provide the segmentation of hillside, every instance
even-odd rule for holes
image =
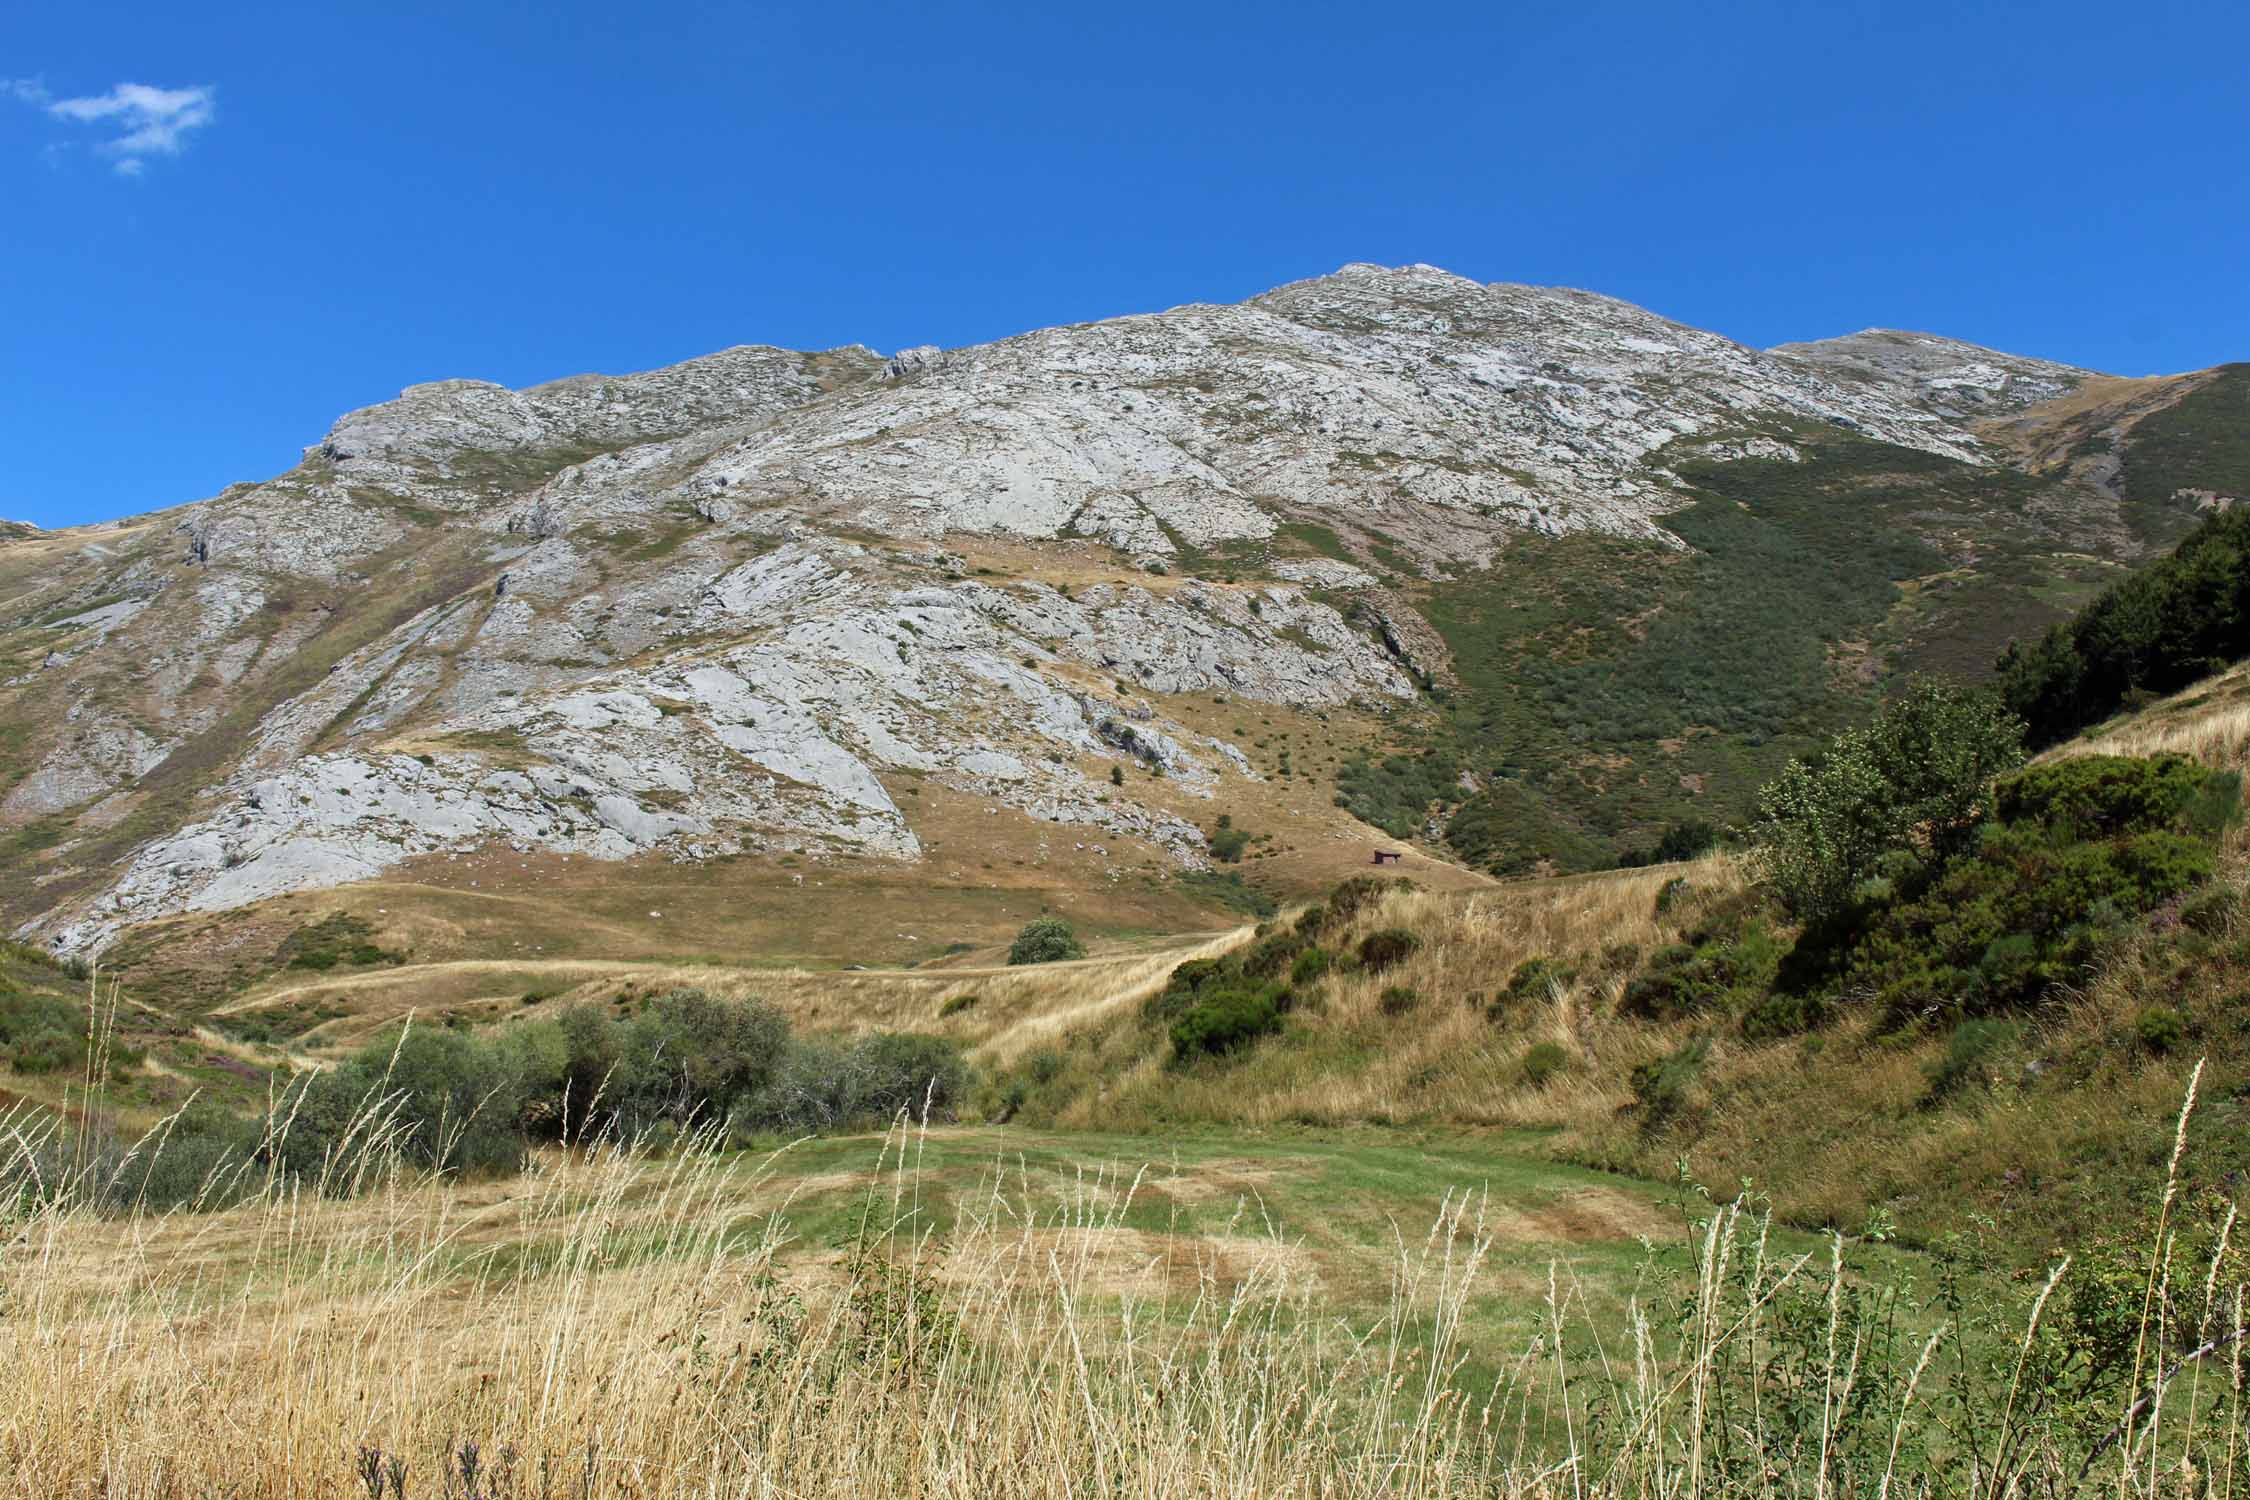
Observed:
[[[1386,840],[1413,840],[1424,883],[1468,887],[1484,872],[1600,867],[1682,823],[1733,821],[1778,761],[1856,714],[1891,672],[1983,668],[2009,637],[2037,630],[2161,543],[2235,480],[2193,415],[2232,374],[2142,387],[1918,336],[1870,335],[1762,353],[1593,294],[1359,265],[1231,306],[1193,306],[949,351],[736,349],[638,376],[581,376],[521,391],[447,380],[343,417],[290,473],[152,516],[0,539],[0,918],[25,937],[77,954],[120,942],[138,973],[224,990],[254,981],[301,920],[344,909],[382,951],[429,962],[540,953],[611,959],[904,963],[998,939],[1050,908],[1122,937],[1203,927],[1333,886]],[[2099,409],[2127,481],[2023,458],[2095,388],[2142,393]],[[1210,853],[1221,818],[1255,838],[1239,871]]]
[[[1756,865],[1742,854],[1454,894],[1369,884],[1337,916],[1266,931],[1287,948],[1266,968],[1244,947],[1244,963],[1294,990],[1285,1020],[1238,1049],[1203,1060],[1166,1041],[1162,999],[1067,1035],[1013,1073],[1027,1120],[1082,1129],[1331,1130],[1369,1124],[1438,1131],[1542,1130],[1554,1158],[1664,1181],[1681,1172],[1721,1197],[1751,1180],[1789,1222],[1856,1232],[1869,1224],[1923,1243],[1976,1216],[2007,1254],[2028,1259],[2079,1242],[2091,1226],[2119,1234],[2162,1184],[2178,1102],[2198,1069],[2203,1103],[2191,1130],[2192,1192],[2228,1195],[2244,1170],[2250,1060],[2241,1011],[2250,987],[2250,931],[2240,900],[2250,869],[2250,832],[2237,812],[2214,824],[2213,885],[2154,902],[2145,914],[2101,912],[2102,937],[2072,959],[2054,988],[2028,1005],[1941,986],[1935,1003],[1902,1012],[1851,986],[1830,1004],[1790,1013],[1800,926],[1753,882]],[[2250,764],[2250,667],[2240,666],[2047,752],[2032,770],[2098,757],[2180,756],[2222,775],[2228,796]],[[2077,858],[2022,895],[2057,912],[2080,900],[2096,866]]]

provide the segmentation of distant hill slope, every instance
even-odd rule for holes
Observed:
[[[1732,817],[1773,758],[1834,723],[1898,666],[1975,668],[2188,524],[2209,446],[2119,438],[2126,457],[2162,453],[2167,492],[2026,461],[2047,410],[2090,387],[2084,372],[1891,334],[1762,352],[1584,291],[1478,284],[1430,267],[1353,266],[1249,300],[1039,331],[975,349],[799,352],[750,345],[638,376],[578,376],[525,390],[446,380],[341,418],[288,474],[162,513],[0,542],[0,919],[40,941],[83,952],[155,918],[257,912],[296,893],[400,879],[464,902],[540,893],[562,860],[711,873],[714,891],[754,892],[772,932],[841,930],[842,890],[999,891],[1136,925],[1190,924],[1328,881],[1389,836],[1420,841],[1419,856],[1505,871],[1598,864],[1682,819]],[[641,904],[614,941],[636,948],[705,943]],[[1219,819],[1258,836],[1240,870],[1212,868]],[[2150,397],[2127,426],[2154,421],[2203,387]],[[778,887],[813,919],[790,923],[770,901]]]

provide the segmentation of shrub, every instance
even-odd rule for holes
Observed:
[[[1121,766],[1113,765],[1108,773],[1112,786],[1123,787],[1126,782],[1125,774]]]
[[[2230,885],[2216,883],[2182,904],[2180,912],[2181,924],[2195,932],[2214,937],[2223,935],[2239,913],[2242,902],[2241,893]]]
[[[1240,828],[1224,827],[1209,836],[1209,847],[1213,858],[1225,863],[1238,863],[1242,858],[1252,836]]]
[[[1645,849],[1627,849],[1620,854],[1616,862],[1620,868],[1637,868],[1650,865],[1685,861],[1699,857],[1718,845],[1720,831],[1709,822],[1697,818],[1682,822],[1668,825],[1653,845]]]
[[[980,1003],[980,997],[972,992],[953,996],[942,1002],[938,1013],[941,1018],[950,1017],[972,1009]]]
[[[1946,1049],[1928,1077],[1928,1096],[1931,1102],[1943,1102],[1971,1084],[1985,1085],[1992,1056],[2015,1044],[2020,1032],[2013,1022],[1972,1017],[1955,1027],[1948,1037]]]
[[[1408,986],[1395,985],[1384,988],[1379,997],[1379,1010],[1386,1016],[1394,1017],[1406,1014],[1419,1006],[1421,997],[1418,991]]]
[[[1383,896],[1394,891],[1414,889],[1413,882],[1402,877],[1385,878],[1368,875],[1359,875],[1347,879],[1334,888],[1323,905],[1310,909],[1299,918],[1298,933],[1309,938],[1340,929]]]
[[[2010,823],[2038,822],[2067,837],[2081,841],[2151,831],[2176,829],[2214,836],[2230,821],[2239,793],[2239,781],[2227,773],[2217,775],[2180,755],[2161,755],[2147,758],[2089,755],[2038,766],[2002,780],[1995,787],[1996,809],[2002,821]]]
[[[1008,960],[1009,965],[1027,965],[1084,958],[1086,950],[1069,924],[1060,918],[1051,916],[1035,919],[1020,930],[1010,948]]]
[[[2022,761],[2023,726],[1987,695],[1920,680],[1880,710],[1866,728],[1845,732],[1812,761],[1794,760],[1759,795],[1758,840],[1771,883],[1786,905],[1809,920],[1831,915],[1846,907],[1854,890],[1892,850],[1927,847],[1941,855],[1958,846],[1982,815],[1991,778]]]
[[[1317,982],[1326,975],[1332,964],[1332,954],[1316,945],[1299,950],[1290,968],[1289,979],[1292,986],[1303,987]]]
[[[1407,929],[1387,928],[1368,934],[1359,943],[1358,956],[1363,967],[1371,972],[1380,972],[1402,962],[1420,947],[1419,937]]]
[[[1568,967],[1546,957],[1535,957],[1518,965],[1512,974],[1503,995],[1505,1001],[1520,1002],[1551,998],[1556,987],[1571,980],[1572,972]]]
[[[51,1028],[28,1033],[14,1042],[9,1057],[10,1064],[18,1072],[29,1075],[43,1074],[65,1070],[81,1063],[84,1052],[82,1040],[71,1033]]]
[[[1533,1088],[1541,1087],[1551,1078],[1565,1069],[1568,1063],[1568,1055],[1563,1047],[1551,1040],[1534,1044],[1523,1054],[1522,1065],[1525,1080]]]
[[[2032,744],[2047,746],[2107,717],[2139,694],[2173,692],[2250,651],[2250,514],[2239,507],[2212,515],[2169,556],[2110,587],[2073,617],[2027,647],[2011,644],[1998,663],[2001,694],[2010,708],[2028,722]]]
[[[1664,1057],[1637,1066],[1631,1075],[1630,1083],[1638,1108],[1642,1111],[1643,1129],[1653,1133],[1686,1109],[1690,1088],[1700,1071],[1708,1051],[1708,1039],[1697,1038]]]
[[[1277,994],[1271,990],[1220,989],[1195,1003],[1170,1029],[1170,1040],[1181,1058],[1225,1055],[1242,1049],[1282,1027],[1282,1008]]]
[[[340,966],[366,966],[403,963],[405,955],[385,950],[369,941],[376,930],[371,922],[347,912],[335,912],[319,922],[293,931],[276,950],[276,959],[288,967],[325,972]]]
[[[2157,1004],[2142,1008],[2135,1020],[2135,1033],[2140,1044],[2147,1050],[2161,1054],[2175,1051],[2186,1039],[2187,1031],[2185,1019],[2178,1010],[2168,1005]]]

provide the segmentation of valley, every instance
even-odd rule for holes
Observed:
[[[114,1494],[448,1494],[1044,1492],[1039,1474],[1095,1474],[1114,1492],[1495,1494],[1871,1493],[1975,1470],[1979,1495],[2021,1494],[2109,1451],[2234,1480],[2241,1431],[2239,1185],[2250,1166],[2250,849],[2239,797],[2250,758],[2250,385],[2239,366],[2134,381],[1893,330],[1758,351],[1591,293],[1356,264],[1249,300],[1042,330],[974,349],[732,349],[662,370],[510,389],[446,380],[342,417],[289,473],[145,517],[0,538],[0,1274],[0,1343],[52,1401],[0,1400],[0,1446],[35,1493],[114,1474]]]

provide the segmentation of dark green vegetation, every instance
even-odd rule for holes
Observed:
[[[1999,661],[2000,689],[2010,708],[2025,720],[2034,746],[2053,744],[2120,711],[2185,687],[2250,653],[2250,509],[2232,508],[2209,517],[2168,556],[2106,590],[2074,618],[2055,626],[2029,646],[2010,645]]]
[[[2219,366],[2205,382],[2173,404],[2146,417],[2131,429],[2120,456],[2118,487],[2126,502],[2128,518],[2154,542],[2168,542],[2176,530],[2179,511],[2194,501],[2182,498],[2198,489],[2250,500],[2250,362]]]
[[[2089,558],[2118,550],[2075,491],[2010,469],[1972,466],[1826,429],[1788,432],[1804,461],[1675,459],[1684,505],[1664,520],[1691,550],[1604,536],[1524,537],[1486,574],[1432,586],[1419,603],[1450,649],[1459,687],[1408,729],[1412,751],[1347,767],[1339,784],[1351,810],[1402,838],[1438,815],[1453,849],[1474,864],[1502,873],[1595,868],[1646,857],[1670,830],[1743,821],[1759,785],[1865,713],[1888,675],[1904,670],[1981,677],[2007,640],[2045,628],[2106,581],[2111,569]]]
[[[1941,851],[1904,837],[1878,861],[1880,872],[1806,929],[1786,956],[1776,953],[1757,918],[1744,914],[1734,942],[1713,939],[1714,950],[1753,986],[1741,1023],[1750,1035],[1779,1035],[1815,1026],[1848,997],[1877,1008],[1883,1029],[1953,1025],[1965,1018],[2024,1013],[2098,968],[2105,956],[2164,912],[2169,927],[2228,899],[2220,890],[2202,896],[2215,873],[2217,840],[2238,810],[2239,778],[2177,758],[2083,757],[2027,769],[1997,782],[1990,816]],[[1698,994],[1689,1011],[1718,997]]]
[[[1024,965],[1080,959],[1086,957],[1086,950],[1069,924],[1059,917],[1043,917],[1026,924],[1019,932],[1010,947],[1007,961],[1011,965]]]
[[[15,942],[0,941],[0,1061],[20,1075],[68,1074],[85,1077],[91,1056],[100,1056],[112,1073],[122,1077],[140,1065],[141,1054],[121,1042],[105,1055],[82,1000],[83,983],[41,951]]]
[[[536,1142],[614,1139],[661,1147],[691,1132],[719,1132],[738,1142],[884,1124],[896,1118],[948,1120],[969,1090],[972,1074],[956,1043],[929,1035],[875,1032],[850,1040],[794,1035],[782,1014],[764,1003],[723,1001],[696,990],[675,990],[626,1007],[579,1006],[554,1019],[518,1020],[486,1033],[413,1026],[371,1042],[333,1068],[296,1077],[262,1119],[199,1103],[164,1123],[153,1141],[135,1146],[101,1123],[41,1137],[44,1152],[92,1152],[110,1163],[93,1176],[105,1205],[214,1208],[242,1199],[278,1175],[324,1193],[349,1194],[392,1159],[423,1169],[486,1174],[517,1171]],[[62,1174],[20,1162],[2,1178],[11,1194],[35,1193]]]
[[[1838,912],[1887,857],[1924,848],[1941,856],[1954,850],[1982,818],[1992,778],[2022,762],[2023,726],[1988,694],[1917,680],[1875,713],[1867,727],[1846,730],[1814,757],[1791,761],[1759,795],[1759,833],[1771,881],[1783,902],[1798,916],[1819,920]]]
[[[298,929],[282,942],[275,958],[283,967],[325,972],[340,966],[362,967],[403,962],[406,955],[386,950],[370,941],[375,931],[374,925],[363,918],[344,912],[336,912],[317,923]]]

